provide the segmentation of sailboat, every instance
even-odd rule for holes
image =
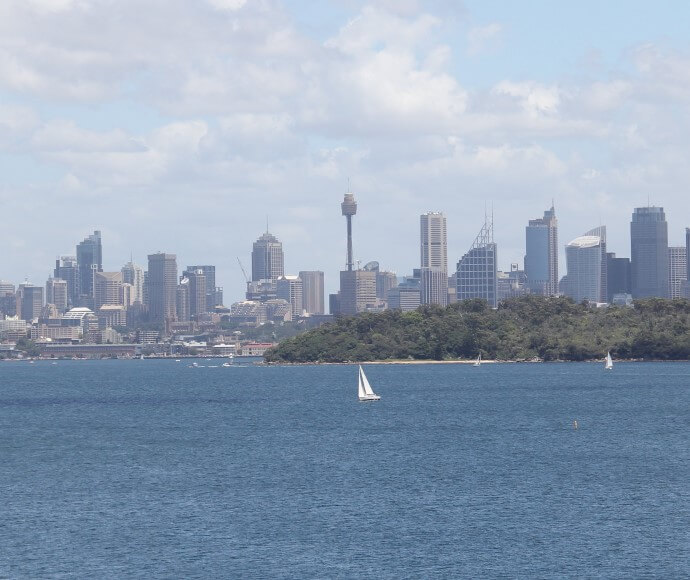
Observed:
[[[375,401],[380,400],[380,396],[374,393],[364,372],[360,364],[359,368],[358,393],[359,401],[363,402],[366,401]]]
[[[473,364],[474,367],[479,367],[481,364],[481,352],[480,352],[476,360]]]
[[[613,368],[613,363],[612,358],[610,352],[608,352],[607,355],[605,365],[605,369],[608,370],[612,370]]]

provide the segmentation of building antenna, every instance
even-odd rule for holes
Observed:
[[[269,217],[267,213],[266,218],[266,233],[269,233]]]
[[[351,192],[351,190],[350,177],[348,177],[347,191],[350,192]]]

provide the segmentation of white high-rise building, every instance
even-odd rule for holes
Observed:
[[[421,303],[426,304],[438,304],[444,306],[448,304],[447,232],[445,216],[440,212],[429,212],[420,216],[420,243],[421,265]]]
[[[683,282],[687,280],[687,248],[684,246],[668,247],[669,295],[671,299],[682,298],[683,294],[682,290]]]

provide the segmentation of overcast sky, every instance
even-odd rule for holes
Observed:
[[[345,260],[345,223],[339,205],[349,182],[360,207],[354,221],[354,253],[364,263],[373,259],[402,276],[419,265],[419,214],[443,210],[448,220],[449,265],[452,269],[478,233],[487,208],[493,207],[500,268],[524,259],[524,226],[555,202],[561,245],[601,223],[608,226],[609,250],[629,257],[629,224],[632,208],[649,203],[665,207],[671,245],[681,245],[690,217],[688,190],[690,182],[690,3],[683,1],[428,0],[330,0],[1,0],[0,5],[0,198],[2,211],[0,279],[44,283],[58,254],[74,254],[76,243],[96,229],[102,230],[104,269],[117,270],[130,258],[145,266],[148,252],[176,252],[180,269],[188,264],[215,263],[227,305],[243,296],[244,284],[236,257],[250,270],[251,243],[269,226],[284,244],[286,274],[313,269],[325,270],[327,291],[334,291]]]

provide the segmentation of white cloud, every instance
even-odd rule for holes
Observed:
[[[597,223],[584,199],[596,199],[605,221],[650,192],[666,196],[668,208],[684,208],[690,123],[690,57],[649,44],[623,54],[618,71],[596,67],[550,79],[509,76],[477,88],[463,85],[465,47],[475,56],[505,41],[499,21],[470,30],[466,38],[452,42],[438,2],[365,2],[322,44],[302,33],[279,0],[211,0],[205,5],[184,0],[19,2],[0,4],[0,95],[12,97],[0,107],[0,149],[27,161],[2,188],[3,204],[18,215],[33,215],[49,199],[57,208],[69,208],[49,238],[69,250],[76,238],[99,226],[123,233],[107,247],[109,257],[159,249],[216,261],[220,272],[234,270],[226,255],[246,252],[263,227],[263,213],[275,214],[275,226],[290,243],[286,250],[296,268],[325,268],[333,285],[342,252],[342,219],[337,205],[350,177],[361,205],[356,222],[356,251],[361,259],[377,259],[404,274],[414,266],[417,213],[431,209],[446,210],[453,233],[451,263],[465,250],[479,228],[485,201],[496,203],[497,237],[506,261],[521,260],[522,223],[540,213],[553,196],[563,209],[564,239],[588,229],[579,226],[569,233],[567,223]],[[104,211],[102,199],[118,199],[119,212]],[[170,224],[179,224],[189,235],[172,234]],[[229,296],[237,296],[242,280],[238,277]],[[383,215],[387,223],[385,240],[379,226]],[[7,235],[23,236],[19,226]],[[23,198],[24,207],[10,200]]]
[[[502,25],[496,21],[485,26],[475,27],[469,30],[467,42],[468,46],[467,50],[470,55],[475,56],[488,51],[495,49],[500,40],[503,29]]]

